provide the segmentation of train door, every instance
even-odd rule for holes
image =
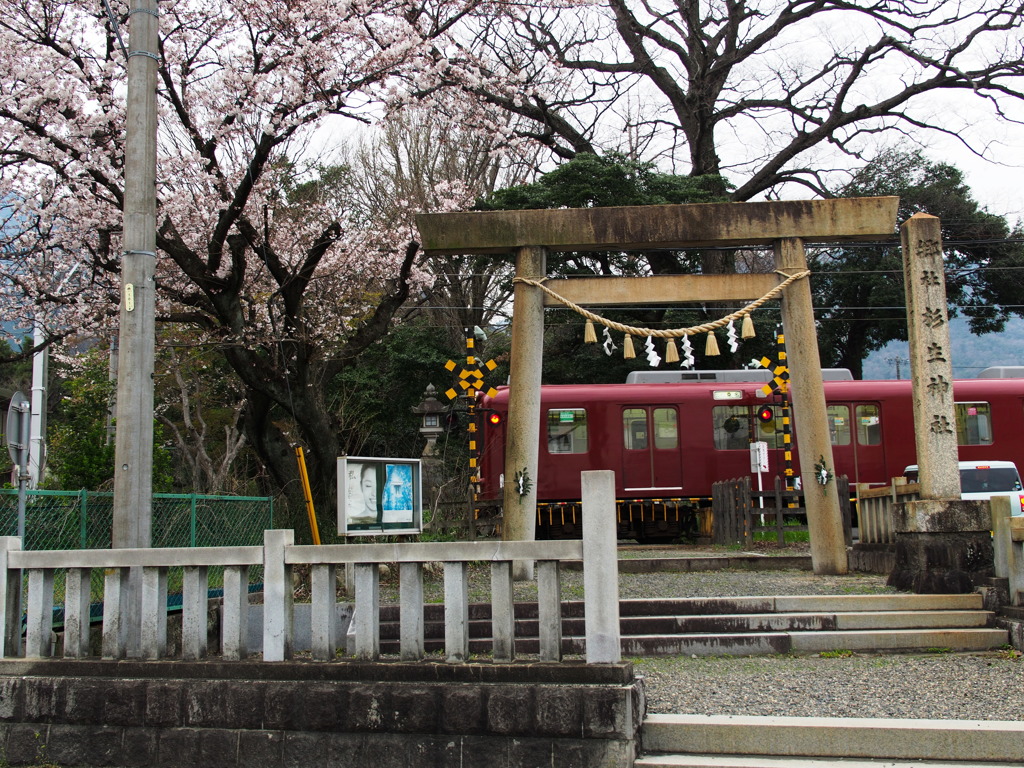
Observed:
[[[682,489],[682,466],[679,433],[679,415],[676,406],[636,406],[622,409],[622,417],[624,448],[623,453],[623,485],[626,493],[644,491],[678,491]]]
[[[848,475],[850,484],[865,482],[868,478],[884,477],[886,473],[885,462],[885,449],[882,439],[882,411],[879,403],[853,402],[849,403],[831,403],[828,407],[828,418],[835,462],[840,471]]]

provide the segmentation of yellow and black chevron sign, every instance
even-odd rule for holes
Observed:
[[[484,374],[480,369],[480,364],[473,354],[474,342],[473,337],[468,337],[466,341],[467,347],[466,365],[459,370],[457,385],[462,391],[461,393],[454,387],[448,389],[445,394],[449,399],[453,400],[462,394],[472,397],[479,391],[483,390],[484,386],[483,380]],[[444,366],[449,372],[454,372],[459,365],[453,360],[448,360]],[[491,359],[482,364],[489,371],[495,370],[497,364]],[[492,398],[498,391],[490,386],[485,393]]]
[[[783,394],[787,392],[790,378],[785,347],[784,335],[780,332],[777,336],[777,361],[773,361],[768,357],[762,357],[758,364],[763,368],[767,369],[773,374],[773,378],[760,389],[762,393],[769,396],[774,393]]]
[[[773,361],[764,356],[758,363],[762,367],[767,369],[773,374],[773,378],[760,389],[766,396],[776,392],[780,393],[787,390],[790,376],[788,367],[783,364],[774,365]]]

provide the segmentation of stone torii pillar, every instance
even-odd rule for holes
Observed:
[[[537,469],[539,462],[539,421],[541,417],[540,395],[542,378],[544,319],[544,302],[542,293],[523,283],[516,283],[514,290],[514,309],[512,319],[512,342],[510,356],[509,406],[506,427],[507,441],[505,455],[503,501],[503,539],[508,540],[534,540],[536,531]],[[537,280],[546,277],[546,249],[542,247],[524,247],[518,249],[516,255],[516,277]],[[516,561],[515,576],[518,580],[532,579],[532,562]]]
[[[799,242],[871,241],[894,232],[898,197],[802,201],[786,201],[545,210],[467,212],[417,215],[423,249],[428,255],[517,254],[517,276],[543,273],[543,260],[538,256],[548,251],[681,249],[714,246],[774,245],[781,265],[804,261]],[[795,399],[801,462],[809,521],[813,567],[816,573],[845,573],[848,567],[835,481],[826,481],[815,491],[814,464],[820,459],[826,474],[833,471],[826,410],[821,392],[821,375],[809,288],[789,294],[785,333],[798,352],[790,373],[795,392],[803,392]],[[504,526],[506,538],[533,539],[536,514],[536,484],[541,425],[540,396],[543,319],[536,307],[546,302],[538,288],[518,284],[513,315],[513,364],[506,451]],[[755,300],[785,280],[774,274],[739,274],[735,275],[672,275],[641,278],[590,278],[548,281],[546,285],[580,306],[597,306]],[[529,482],[516,486],[516,475]],[[520,387],[536,391],[515,393]]]
[[[782,299],[782,320],[785,333],[787,363],[791,373],[798,372],[799,385],[790,388],[794,410],[797,415],[798,451],[811,547],[812,564],[816,573],[840,574],[848,571],[845,533],[835,477],[833,455],[829,429],[815,428],[814,424],[805,432],[803,418],[827,413],[817,340],[810,284],[808,280],[800,280],[791,285]],[[774,246],[776,268],[784,274],[794,274],[807,269],[803,243],[798,237],[777,240]]]

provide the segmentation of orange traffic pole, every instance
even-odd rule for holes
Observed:
[[[315,511],[305,462],[303,449],[300,445],[296,445],[295,449],[299,470],[312,536],[313,543],[320,546],[321,542]]]

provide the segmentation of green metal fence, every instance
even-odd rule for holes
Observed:
[[[152,547],[248,546],[263,544],[263,531],[273,527],[273,500],[269,497],[247,497],[182,494],[154,494],[152,508]],[[111,529],[113,494],[100,492],[36,491],[26,492],[25,539],[24,548],[29,550],[110,548],[111,544]],[[0,535],[17,535],[18,491],[0,488]]]

